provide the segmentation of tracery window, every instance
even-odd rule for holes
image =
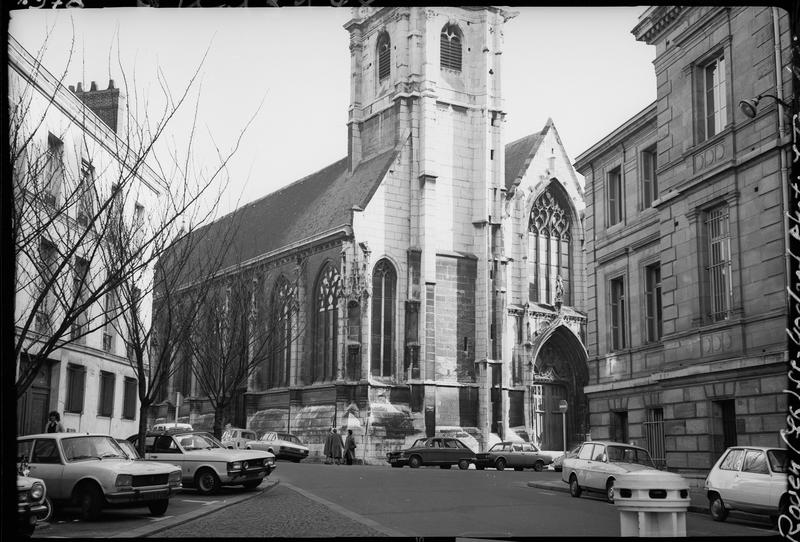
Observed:
[[[546,303],[554,303],[557,276],[562,278],[564,289],[562,303],[570,306],[570,272],[571,214],[562,190],[558,186],[557,181],[553,181],[544,192],[537,198],[532,207],[529,219],[529,255],[530,277],[529,300]]]
[[[295,290],[284,277],[280,277],[272,294],[272,301],[273,327],[272,332],[274,339],[269,353],[266,383],[266,388],[283,387],[288,386],[292,355],[293,329],[293,316],[295,304]]]
[[[391,263],[385,259],[378,262],[373,270],[372,303],[371,348],[371,374],[375,376],[383,376],[388,377],[394,375],[394,343],[395,309],[396,273]]]
[[[440,43],[440,57],[441,67],[461,72],[462,67],[462,42],[461,33],[456,25],[448,24],[442,28]]]
[[[382,32],[378,38],[377,47],[378,63],[377,61],[378,71],[378,79],[381,81],[389,76],[391,71],[390,66],[391,55],[390,48],[390,39],[387,32]]]
[[[315,305],[315,353],[311,368],[311,382],[330,381],[336,379],[338,343],[338,303],[341,292],[341,278],[337,269],[329,263],[323,270],[317,283]]]

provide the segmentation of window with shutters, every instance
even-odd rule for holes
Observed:
[[[84,366],[72,364],[68,364],[67,369],[67,391],[65,405],[65,411],[72,413],[82,413],[84,400],[85,380],[86,370]]]
[[[52,330],[52,326],[51,315],[55,308],[56,300],[55,294],[56,288],[54,282],[56,279],[56,259],[57,253],[55,245],[46,239],[42,239],[40,243],[39,250],[40,265],[39,269],[40,283],[40,295],[42,295],[42,299],[37,310],[35,323],[36,331],[43,334],[49,334]]]
[[[79,344],[85,344],[86,335],[88,331],[89,309],[87,301],[87,284],[90,279],[89,274],[89,262],[82,258],[77,258],[73,270],[73,287],[74,305],[78,313],[76,316],[71,329],[71,339],[76,341]]]
[[[383,259],[376,264],[373,273],[372,293],[371,352],[371,373],[375,376],[391,377],[394,373],[394,339],[395,315],[396,273],[391,263],[387,260]]]
[[[114,396],[115,376],[112,372],[100,371],[99,403],[98,410],[98,415],[101,416],[112,417],[113,415]]]
[[[607,226],[612,226],[623,221],[624,201],[621,168],[617,167],[608,172],[607,177],[607,207],[608,211],[607,218]]]
[[[663,324],[662,313],[661,282],[660,263],[656,263],[645,267],[645,307],[646,329],[646,338],[647,342],[657,342],[661,340]]]
[[[136,418],[137,390],[137,380],[129,377],[125,377],[124,382],[123,409],[123,418],[132,420]]]
[[[378,68],[378,80],[381,81],[389,77],[391,72],[390,62],[391,60],[391,45],[389,36],[387,32],[382,32],[378,38],[377,47],[377,56],[378,60],[377,64]]]
[[[610,290],[611,330],[611,346],[614,351],[626,348],[626,319],[624,281],[623,277],[613,279],[609,282]]]
[[[642,151],[640,156],[641,160],[642,198],[642,204],[644,209],[651,207],[653,203],[658,197],[658,187],[656,173],[657,164],[656,147],[654,146]]]
[[[462,69],[462,38],[460,30],[456,25],[448,24],[443,27],[440,40],[440,54],[441,68],[460,72]]]
[[[54,207],[59,203],[60,195],[65,175],[64,166],[64,145],[62,140],[50,132],[48,138],[47,166],[44,170],[45,177],[42,184],[44,188],[43,193],[43,198],[45,203]]]

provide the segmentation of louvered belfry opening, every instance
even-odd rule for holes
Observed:
[[[441,61],[441,67],[457,71],[461,71],[462,67],[462,58],[461,35],[459,29],[454,25],[448,24],[442,29],[441,38],[441,49],[440,53]]]
[[[378,39],[378,75],[379,81],[389,77],[391,71],[390,66],[391,55],[390,52],[390,41],[388,33],[382,32]]]

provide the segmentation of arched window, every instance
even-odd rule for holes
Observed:
[[[557,277],[561,277],[563,284],[563,305],[570,305],[570,245],[571,241],[570,230],[572,221],[566,197],[557,181],[553,181],[534,203],[531,210],[529,225],[530,242],[529,247],[530,282],[529,300],[554,304]]]
[[[311,367],[311,382],[328,381],[336,379],[338,344],[338,303],[341,292],[341,279],[338,270],[333,265],[329,264],[323,268],[317,284],[315,300],[315,348],[314,357]]]
[[[442,28],[440,43],[441,43],[440,50],[441,67],[461,72],[462,66],[462,42],[461,33],[456,25],[448,24]]]
[[[390,64],[391,56],[390,39],[387,32],[383,32],[378,36],[377,47],[377,60],[378,80],[381,81],[389,76],[391,71]]]
[[[391,263],[385,259],[378,262],[373,270],[372,295],[371,352],[371,374],[375,376],[392,376],[394,367],[394,342],[396,273]]]
[[[293,329],[293,316],[295,312],[295,294],[294,289],[282,275],[278,280],[272,295],[271,303],[272,311],[272,323],[270,347],[268,354],[268,365],[266,383],[266,388],[284,387],[288,386],[292,355]]]

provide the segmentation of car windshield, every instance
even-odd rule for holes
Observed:
[[[109,436],[78,436],[62,439],[62,447],[66,460],[72,462],[93,459],[120,458],[127,458],[127,454],[124,452],[113,438]]]
[[[265,433],[261,438],[260,440],[264,441],[268,441],[273,440],[276,438],[276,434],[274,433]]]
[[[235,438],[237,434],[233,431],[227,430],[225,431],[224,431],[221,437],[221,440],[225,441],[226,440],[231,440]]]
[[[773,472],[780,473],[786,473],[787,471],[788,455],[786,450],[768,450],[767,455],[769,462]]]
[[[607,457],[609,462],[619,462],[640,464],[646,466],[655,467],[648,452],[642,449],[632,447],[616,446],[607,446]]]
[[[428,440],[429,439],[424,438],[422,439],[418,439],[412,444],[411,448],[421,447],[425,447]]]
[[[226,448],[210,434],[202,433],[196,433],[194,434],[183,434],[175,435],[175,439],[177,440],[184,451],[193,451],[217,448]]]
[[[133,460],[140,459],[140,457],[135,447],[131,442],[124,440],[116,440],[117,444],[121,447],[128,457]]]
[[[289,434],[280,434],[277,436],[283,440],[296,444],[301,444],[299,440],[296,436]]]

